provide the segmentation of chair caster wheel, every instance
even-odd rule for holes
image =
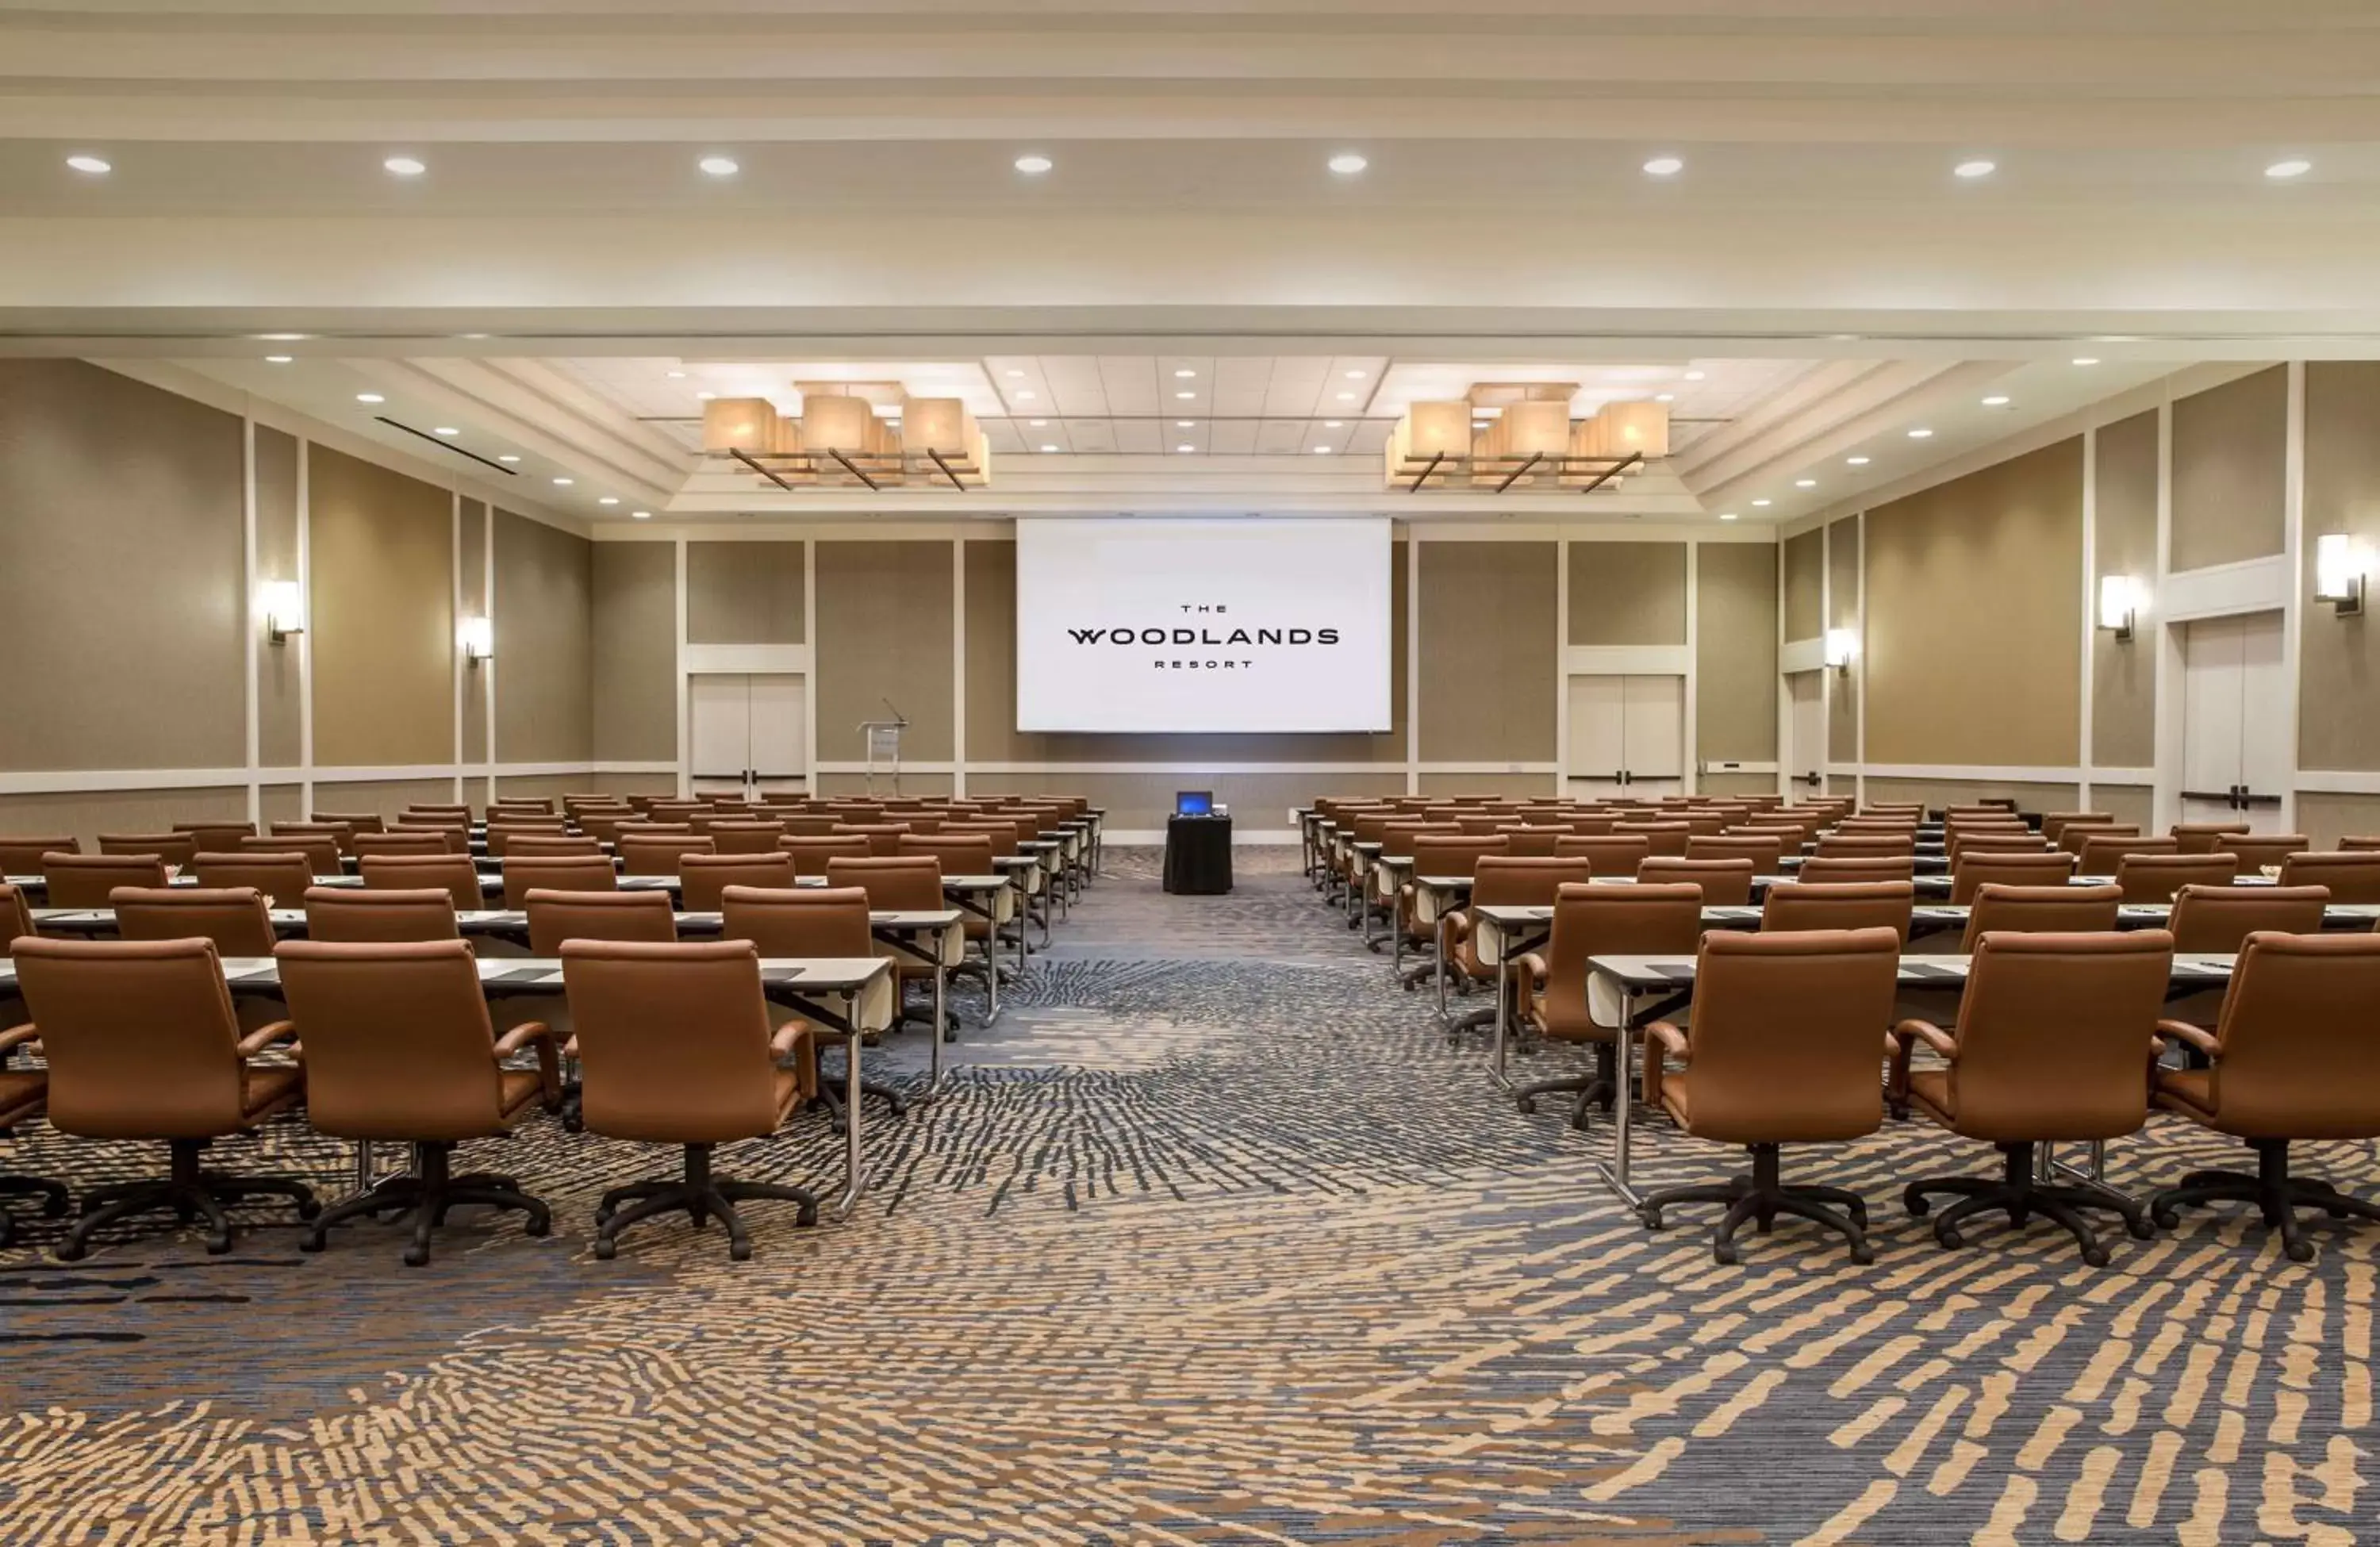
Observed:
[[[2155,1233],[2148,1219],[2136,1217],[2126,1222],[2127,1232],[2135,1239],[2145,1240],[2153,1239]]]
[[[608,1236],[599,1236],[593,1244],[593,1252],[598,1259],[603,1261],[611,1261],[615,1258],[617,1249],[615,1242]]]
[[[322,1213],[322,1206],[319,1201],[310,1198],[298,1203],[297,1207],[298,1217],[302,1222],[310,1222]]]
[[[541,1238],[550,1236],[552,1228],[550,1216],[542,1215],[532,1215],[524,1224],[524,1234],[531,1237]]]
[[[308,1253],[320,1253],[327,1249],[327,1236],[310,1233],[299,1239],[299,1250]]]
[[[1936,1229],[1935,1235],[1938,1244],[1947,1249],[1958,1249],[1963,1245],[1963,1236],[1955,1227],[1940,1226]]]
[[[2152,1217],[2156,1226],[2170,1231],[2179,1227],[2180,1216],[2178,1210],[2166,1206],[2159,1206],[2152,1210]]]
[[[752,1255],[752,1248],[748,1242],[739,1241],[731,1243],[729,1255],[732,1261],[740,1262],[749,1261]]]
[[[2086,1264],[2095,1268],[2103,1268],[2107,1266],[2111,1260],[2109,1252],[2103,1247],[2094,1247],[2084,1250],[2082,1254],[2082,1260]]]
[[[88,1255],[88,1249],[81,1245],[69,1241],[61,1243],[54,1249],[54,1255],[60,1261],[71,1262],[80,1261]]]
[[[814,1226],[818,1222],[820,1212],[814,1203],[802,1206],[797,1213],[796,1222],[799,1226]]]
[[[1647,1230],[1658,1231],[1666,1227],[1662,1211],[1657,1207],[1648,1206],[1639,1210],[1640,1221]]]
[[[1739,1263],[1739,1252],[1732,1242],[1714,1244],[1713,1255],[1716,1261],[1722,1265],[1735,1266]]]
[[[2343,1207],[2330,1206],[2325,1209],[2326,1215],[2333,1219],[2344,1220],[2350,1217],[2350,1211]]]
[[[1534,1115],[1536,1108],[1536,1101],[1534,1097],[1526,1096],[1516,1097],[1516,1108],[1522,1115]]]
[[[64,1193],[49,1195],[45,1200],[41,1212],[42,1217],[52,1219],[62,1217],[67,1214],[70,1207],[70,1200]]]
[[[1876,1260],[1873,1249],[1864,1243],[1853,1248],[1851,1252],[1851,1261],[1856,1265],[1865,1266],[1873,1265]]]
[[[233,1244],[229,1234],[217,1236],[211,1236],[205,1243],[204,1249],[209,1255],[219,1256],[227,1254],[231,1249]]]
[[[403,1253],[403,1261],[409,1267],[423,1267],[430,1261],[430,1252],[426,1247],[408,1246]]]
[[[2301,1263],[2312,1261],[2315,1256],[2315,1249],[2312,1243],[2301,1240],[2287,1243],[2285,1247],[2286,1253],[2291,1261]]]

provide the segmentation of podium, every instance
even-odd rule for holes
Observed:
[[[889,794],[900,795],[900,733],[908,725],[905,719],[862,722],[859,727],[864,737],[867,793],[871,797],[879,793],[878,781],[880,774],[889,780]]]

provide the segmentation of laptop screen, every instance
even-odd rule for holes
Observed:
[[[1177,793],[1176,815],[1202,816],[1210,815],[1212,811],[1211,791],[1184,791]]]

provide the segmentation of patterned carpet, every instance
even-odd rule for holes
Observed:
[[[1712,1262],[1705,1210],[1648,1234],[1613,1202],[1588,1165],[1608,1141],[1495,1097],[1475,1042],[1449,1049],[1426,995],[1402,993],[1275,851],[1245,852],[1233,897],[1165,898],[1149,853],[1120,851],[988,1030],[970,1014],[946,1099],[871,1128],[870,1194],[851,1221],[799,1230],[788,1207],[749,1206],[757,1260],[730,1264],[722,1235],[665,1223],[634,1231],[611,1264],[587,1249],[594,1194],[669,1157],[539,1124],[457,1163],[512,1171],[556,1206],[551,1238],[460,1215],[428,1269],[406,1270],[386,1227],[354,1226],[310,1258],[286,1225],[259,1224],[222,1260],[167,1232],[130,1236],[69,1267],[32,1249],[0,1254],[0,1542],[343,1542],[1790,1543],[2366,1541],[2380,1513],[2361,1469],[2373,1442],[2374,1231],[2318,1224],[2319,1260],[2301,1268],[2227,1208],[2090,1270],[2042,1226],[1946,1253],[1896,1203],[1900,1179],[1991,1169],[1990,1152],[1910,1124],[1786,1165],[1863,1192],[1878,1220],[1876,1265],[1858,1269],[1806,1226],[1747,1239],[1742,1268]],[[2112,1179],[2131,1191],[2235,1157],[2225,1143],[2163,1119],[2115,1153]],[[840,1143],[814,1115],[774,1140],[722,1151],[723,1174],[834,1184]],[[153,1165],[153,1153],[64,1142],[37,1127],[0,1148],[0,1165],[94,1183]],[[294,1124],[219,1151],[219,1164],[297,1169],[337,1191],[346,1159]],[[1656,1181],[1720,1175],[1735,1157],[1657,1128],[1638,1154]],[[2380,1176],[2367,1146],[2307,1146],[2301,1167],[2369,1191]],[[917,1068],[925,1050],[915,1030],[889,1040],[878,1068]],[[1548,1051],[1524,1071],[1563,1072],[1569,1055]]]

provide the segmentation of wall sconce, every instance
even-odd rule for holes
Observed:
[[[462,618],[458,631],[458,640],[467,661],[474,666],[492,657],[492,621],[483,615]]]
[[[2315,561],[2315,598],[2333,603],[2337,617],[2357,616],[2362,613],[2366,580],[2374,561],[2370,548],[2348,533],[2328,533],[2316,538]]]
[[[2138,583],[2132,577],[2118,574],[2101,576],[2098,597],[2098,627],[2112,632],[2119,642],[2127,642],[2132,639],[2138,606]]]
[[[1858,652],[1857,632],[1849,628],[1834,628],[1827,631],[1824,643],[1824,659],[1826,665],[1846,673]]]
[[[305,626],[302,591],[295,580],[276,580],[263,583],[261,593],[261,604],[270,642],[275,645],[285,645],[288,636],[303,632]]]

